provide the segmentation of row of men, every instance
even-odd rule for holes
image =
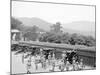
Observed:
[[[66,68],[66,71],[69,71],[70,70],[70,66],[72,66],[72,70],[80,70],[84,68],[83,61],[83,59],[79,59],[78,55],[77,55],[76,51],[72,50],[74,51],[69,52],[65,51],[66,52],[62,52],[62,58],[60,59],[56,59],[55,54],[55,52],[53,51],[47,50],[49,51],[47,51],[40,49],[40,53],[36,55],[35,56],[34,60],[36,61],[34,61],[36,68],[37,71],[38,69],[38,64],[41,63],[42,67],[42,68],[46,69],[48,64],[50,66],[51,64],[52,68],[50,70],[50,71],[54,71],[56,69],[54,68],[58,66],[60,71],[64,71]],[[29,69],[31,68],[31,61],[28,61],[27,66],[27,73],[30,73]]]
[[[56,69],[54,68],[58,66],[60,71],[64,71],[65,68],[67,71],[68,71],[70,67],[68,66],[72,65],[73,66],[73,70],[76,70],[83,69],[83,60],[81,59],[79,59],[77,52],[78,51],[73,50],[69,52],[67,51],[65,51],[61,52],[62,55],[60,59],[58,59],[55,57],[56,53],[55,51],[57,50],[55,49],[42,48],[36,47],[25,46],[17,45],[12,45],[11,49],[13,50],[11,51],[16,51],[16,54],[21,53],[27,53],[25,54],[30,53],[28,54],[30,57],[34,57],[34,60],[36,61],[34,61],[36,68],[34,69],[38,70],[38,64],[41,63],[42,67],[42,68],[46,69],[47,67],[47,65],[51,65],[53,67],[49,70],[52,71],[53,71]],[[31,63],[32,61],[30,60],[32,59],[28,60],[27,65],[27,73],[30,73],[30,70],[32,66]]]

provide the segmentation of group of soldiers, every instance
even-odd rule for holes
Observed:
[[[59,71],[67,71],[72,70],[77,71],[75,70],[80,70],[84,69],[83,59],[80,59],[76,51],[74,50],[69,52],[67,51],[63,51],[61,55],[61,58],[59,59],[56,58],[56,54],[54,49],[46,49],[48,50],[44,49],[40,49],[40,53],[36,54],[34,57],[35,70],[37,70],[41,67],[39,66],[37,65],[40,64],[42,65],[40,66],[45,70],[50,67],[49,72],[54,72],[56,67],[58,67]],[[27,73],[31,73],[30,70],[32,66],[31,64],[33,64],[31,62],[33,61],[29,60],[28,59],[27,66]]]
[[[79,70],[84,69],[83,59],[80,59],[78,53],[77,55],[77,51],[75,50],[67,50],[61,51],[61,58],[57,58],[56,53],[57,49],[51,48],[45,48],[35,47],[23,46],[17,45],[13,45],[12,47],[12,51],[16,51],[16,54],[21,53],[23,53],[22,59],[24,59],[28,57],[29,59],[27,60],[26,69],[27,67],[27,72],[28,74],[31,73],[32,63],[36,64],[33,66],[35,66],[35,70],[37,70],[41,67],[37,65],[40,64],[41,64],[41,66],[45,71],[47,68],[51,68],[48,70],[51,72],[55,71],[56,66],[59,70],[60,71],[67,71],[72,70],[76,71],[74,70]]]

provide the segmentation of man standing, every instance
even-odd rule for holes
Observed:
[[[32,61],[28,60],[27,65],[27,74],[31,74],[30,70],[31,68],[31,62]]]

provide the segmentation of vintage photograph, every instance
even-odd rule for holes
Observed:
[[[17,74],[28,74],[41,73],[60,72],[75,71],[94,70],[96,69],[96,21],[95,14],[96,16],[96,7],[93,5],[80,5],[74,4],[60,3],[44,2],[21,0],[12,0],[11,3],[11,68],[11,73],[12,75]]]

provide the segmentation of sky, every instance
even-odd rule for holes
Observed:
[[[40,3],[28,2],[12,1],[12,16],[17,17],[35,17],[40,18],[51,23],[54,23],[60,21],[62,23],[69,23],[75,21],[88,21],[95,22],[95,7],[90,6],[86,6],[72,5],[66,5],[68,4],[64,5],[60,4],[56,4]]]

